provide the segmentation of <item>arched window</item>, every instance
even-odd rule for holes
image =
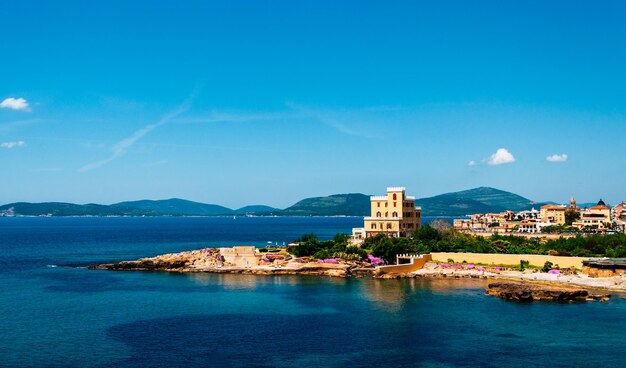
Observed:
[[[371,226],[372,229],[376,229],[376,224],[374,223],[372,223]]]
[[[382,212],[378,211],[376,216],[379,217],[381,217],[381,213]]]
[[[397,199],[397,195],[395,192],[393,195],[393,200],[396,200]]]
[[[392,217],[397,218],[398,216],[398,214],[395,210],[392,215]]]
[[[387,229],[391,229],[392,228],[392,224],[391,223],[387,223]]]
[[[385,212],[385,218],[389,217],[388,216],[388,212]]]

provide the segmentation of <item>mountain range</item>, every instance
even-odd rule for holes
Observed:
[[[110,205],[90,204],[83,205],[57,202],[33,203],[22,202],[12,203],[0,206],[0,214],[30,216],[234,216],[238,215],[281,216],[368,216],[370,211],[370,195],[352,193],[308,198],[304,199],[285,209],[280,209],[262,205],[250,205],[235,210],[215,204],[209,204],[180,199],[126,201]],[[481,187],[468,190],[443,194],[432,197],[416,199],[416,205],[421,206],[423,216],[460,216],[475,213],[500,212],[508,209],[518,211],[542,205],[516,194],[488,187]]]

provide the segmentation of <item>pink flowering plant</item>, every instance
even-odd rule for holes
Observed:
[[[369,261],[372,265],[377,266],[382,265],[384,262],[382,258],[376,257],[370,254],[367,255]]]
[[[318,259],[317,261],[318,263],[331,264],[337,264],[342,259],[340,258],[329,258],[325,259]]]

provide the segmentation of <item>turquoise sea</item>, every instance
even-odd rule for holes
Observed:
[[[259,276],[92,271],[71,266],[130,259],[209,246],[288,242],[308,231],[326,239],[360,224],[361,218],[0,218],[0,367],[458,367],[554,367],[626,367],[624,328],[626,324],[626,300],[618,294],[608,303],[558,304],[515,304],[484,295],[484,281],[338,279],[312,276]]]

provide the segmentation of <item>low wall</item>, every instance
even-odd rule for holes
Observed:
[[[460,264],[463,260],[469,263],[478,263],[490,265],[519,265],[521,260],[528,261],[531,266],[543,267],[546,261],[552,262],[555,266],[557,265],[561,268],[568,268],[573,267],[577,269],[582,269],[584,260],[590,259],[583,257],[570,257],[542,255],[525,255],[503,254],[466,253],[431,253],[433,261],[440,262],[447,262],[448,259],[452,259]]]
[[[432,257],[429,253],[420,257],[421,258],[413,258],[412,263],[396,265],[392,265],[382,266],[376,267],[377,272],[384,274],[389,273],[408,273],[416,271],[423,268],[427,262],[432,261]]]

